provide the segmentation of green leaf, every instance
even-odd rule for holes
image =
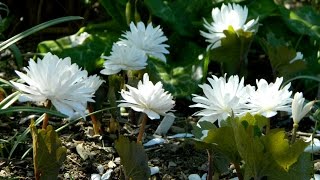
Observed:
[[[294,10],[289,10],[283,7],[279,7],[282,17],[288,26],[292,31],[296,33],[310,36],[319,40],[320,38],[320,15],[312,6],[308,6],[306,5]]]
[[[289,171],[291,165],[292,165],[298,161],[299,156],[303,153],[305,148],[307,147],[308,143],[307,143],[300,139],[298,140],[293,144],[289,144],[289,140],[285,138],[285,132],[282,130],[277,129],[273,129],[265,136],[262,139],[265,145],[266,151],[270,152],[273,157],[275,160],[284,170]]]
[[[246,121],[249,125],[254,126],[256,126],[261,129],[268,124],[269,119],[263,116],[259,115],[254,115],[254,116],[249,113],[247,113],[247,114],[241,117],[240,120],[241,121]]]
[[[268,179],[279,180],[287,179],[294,180],[308,179],[309,180],[313,175],[313,163],[311,158],[311,154],[307,153],[302,153],[299,158],[298,161],[291,166],[288,172],[284,170],[276,173],[273,173],[268,176]]]
[[[245,179],[249,179],[253,177],[256,179],[259,179],[268,174],[272,170],[274,170],[273,166],[274,162],[270,153],[264,151],[264,146],[259,137],[255,135],[254,126],[248,124],[247,127],[244,127],[243,122],[242,124],[238,117],[231,121],[234,133],[235,141],[236,146],[241,157],[245,161],[245,165],[244,172],[245,170],[244,177]]]
[[[130,143],[129,139],[123,136],[120,136],[118,140],[116,140],[115,145],[115,147],[121,159],[121,164],[123,165],[126,178],[126,179],[141,180],[147,180],[150,176],[150,170],[148,166],[148,159],[143,146],[141,143],[131,142]]]
[[[80,20],[84,18],[77,16],[67,16],[65,17],[59,18],[48,21],[35,26],[12,37],[0,43],[0,51],[4,50],[5,49],[13,44],[26,37],[34,33],[51,26],[57,24],[64,22],[75,20]]]
[[[6,17],[1,20],[0,21],[0,34],[2,33],[9,28],[12,21],[14,17],[12,16],[8,16]]]
[[[33,140],[33,153],[35,173],[36,177],[40,177],[40,179],[53,179],[51,180],[57,179],[60,169],[66,157],[67,148],[63,147],[61,142],[57,134],[49,124],[46,130],[41,129],[37,130],[33,122],[32,122],[30,126],[32,136]]]
[[[81,34],[79,33],[86,32],[90,34],[90,35],[82,44],[74,47],[72,47],[72,43],[70,39],[71,36],[67,36],[56,40],[45,41],[38,43],[38,52],[43,53],[51,52],[61,58],[70,57],[73,63],[75,63],[87,70],[90,73],[100,68],[102,68],[104,60],[101,57],[102,54],[109,55],[113,44],[120,36],[120,32],[112,31],[106,31],[110,23],[104,24],[91,25],[87,28],[82,28],[77,34]]]
[[[191,35],[190,28],[192,27],[190,23],[190,21],[186,21],[187,17],[184,11],[178,11],[179,6],[171,7],[172,3],[171,2],[167,2],[160,0],[145,0],[144,2],[145,4],[148,8],[151,14],[160,18],[181,35],[188,36],[186,35]],[[187,3],[185,2],[180,4],[183,6]]]
[[[203,136],[202,131],[205,130],[209,130],[218,128],[215,126],[216,125],[212,123],[207,121],[202,121],[198,122],[198,125],[193,125],[192,124],[193,128],[192,132],[195,137],[195,138],[199,139]]]
[[[65,117],[63,118],[68,117],[65,115],[60,113],[60,112],[53,110],[52,110],[45,108],[34,107],[24,106],[15,106],[17,107],[12,107],[4,109],[0,109],[0,114],[3,114],[15,112],[33,112],[42,113],[46,113],[60,117]]]
[[[207,137],[203,139],[203,142],[214,144],[216,144],[217,147],[223,154],[227,156],[229,160],[233,163],[239,163],[241,159],[237,148],[235,145],[236,144],[235,140],[235,136],[232,127],[229,127],[225,126],[227,127],[222,127],[214,129],[209,130],[208,135]]]
[[[21,92],[15,92],[11,94],[4,99],[0,102],[0,109],[5,109],[9,107],[10,106],[19,99],[20,93]]]
[[[121,25],[125,26],[126,25],[125,12],[125,5],[126,1],[124,0],[99,0],[99,1],[101,4],[106,10],[109,15],[117,22]]]
[[[8,159],[10,159],[16,149],[18,145],[26,139],[27,135],[30,131],[30,125],[28,128],[23,131],[23,133],[18,136],[17,137],[15,141],[14,142],[12,149],[10,151]],[[45,114],[41,115],[35,122],[35,125],[37,125],[41,122],[43,121]]]
[[[225,70],[228,74],[237,74],[244,71],[245,65],[247,57],[247,54],[249,50],[254,34],[253,32],[245,32],[242,30],[236,31],[230,26],[228,30],[224,30],[224,33],[226,37],[221,39],[221,46],[217,48],[213,49],[211,54],[213,60],[219,62],[223,63]]]
[[[282,177],[293,177],[295,173],[303,173],[303,177],[308,168],[303,168],[299,170],[300,164],[299,159],[302,158],[301,161],[307,162],[308,160],[301,157],[305,148],[308,144],[299,139],[296,143],[290,145],[285,136],[285,132],[280,129],[273,129],[267,134],[263,136],[256,133],[256,129],[258,126],[262,127],[262,125],[257,124],[261,119],[260,115],[255,117],[247,115],[247,117],[240,119],[235,117],[234,121],[231,121],[232,127],[234,131],[235,142],[238,150],[241,157],[245,162],[244,169],[244,179],[260,179],[263,177],[273,177],[277,176]],[[245,119],[249,121],[243,120]]]
[[[191,65],[183,67],[180,66],[176,67],[170,67],[168,64],[166,68],[165,65],[161,65],[161,63],[156,63],[149,61],[147,70],[149,74],[153,79],[162,81],[164,85],[164,88],[170,92],[173,96],[178,97],[184,97],[189,96],[198,90],[198,84],[201,82],[202,78],[202,67],[201,65],[195,66],[196,65]]]
[[[14,56],[15,57],[18,68],[22,68],[23,66],[23,59],[20,49],[14,44],[12,44],[12,45],[8,47]]]
[[[252,20],[251,19],[250,17],[259,17],[259,19],[260,21],[269,16],[271,16],[279,13],[278,10],[278,6],[273,2],[275,1],[265,0],[254,0],[256,1],[252,1],[252,3],[248,4],[249,16],[248,20]]]
[[[202,150],[206,150],[208,154],[208,151],[212,153],[212,159],[213,171],[215,172],[224,173],[228,172],[230,163],[230,161],[223,151],[219,151],[221,150],[218,148],[217,149],[217,145],[203,142],[198,140],[193,139],[189,140],[192,141],[194,144],[195,148]]]
[[[269,58],[273,71],[276,74],[274,75],[279,77],[281,76],[288,77],[294,73],[301,71],[306,67],[305,62],[300,60],[295,61],[292,63],[289,62],[296,56],[296,51],[291,47],[287,45],[286,44],[283,39],[274,37],[274,34],[270,33],[267,36],[267,40],[263,39],[260,40],[260,43],[267,54]]]

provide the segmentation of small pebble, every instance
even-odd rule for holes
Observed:
[[[111,169],[117,166],[113,161],[109,161],[108,164],[108,168],[112,168]]]
[[[168,166],[171,167],[176,167],[177,165],[177,164],[171,161],[170,161]]]

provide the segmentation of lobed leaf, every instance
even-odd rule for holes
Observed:
[[[40,177],[40,179],[56,179],[58,176],[60,167],[62,166],[64,159],[65,161],[67,149],[63,147],[61,142],[57,134],[49,124],[46,130],[41,129],[37,130],[33,122],[32,122],[30,126],[32,136],[33,140],[33,155],[35,172],[36,176]]]
[[[118,140],[116,140],[115,145],[115,147],[120,157],[121,161],[121,163],[123,166],[126,178],[126,179],[141,180],[147,180],[150,176],[150,170],[148,166],[148,159],[143,146],[141,143],[131,142],[130,143],[129,139],[123,136],[120,136]]]

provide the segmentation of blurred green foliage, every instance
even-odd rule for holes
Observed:
[[[100,56],[110,54],[112,43],[117,41],[121,34],[128,30],[127,22],[140,20],[146,23],[151,22],[155,25],[160,25],[168,39],[170,53],[167,57],[167,65],[149,58],[147,71],[153,80],[161,80],[167,90],[176,96],[190,98],[190,94],[198,92],[197,85],[205,80],[208,74],[238,74],[254,80],[259,71],[264,71],[271,64],[271,74],[265,79],[272,79],[282,75],[286,80],[296,76],[305,75],[317,76],[320,68],[318,63],[320,14],[316,8],[306,5],[294,7],[290,9],[285,8],[285,2],[276,2],[268,0],[225,1],[195,0],[175,0],[171,1],[159,0],[127,0],[100,0],[99,2],[109,17],[105,23],[90,22],[76,33],[87,32],[92,36],[79,46],[72,47],[69,36],[50,41],[39,42],[38,48],[39,52],[44,53],[50,51],[62,57],[70,56],[72,60],[91,72],[98,72],[102,67],[103,60]],[[221,40],[224,46],[207,53],[205,40],[198,31],[204,30],[203,19],[212,22],[211,11],[213,7],[221,7],[221,3],[233,2],[248,6],[249,14],[247,20],[259,18],[259,26],[257,34],[251,33],[226,31],[226,38]],[[305,61],[298,61],[290,63],[296,52],[302,52]],[[247,64],[258,62],[259,66],[254,69],[249,69]],[[299,82],[299,87],[307,85],[306,83],[314,83],[307,80]],[[260,56],[265,54],[267,58],[262,60]],[[309,93],[315,93],[314,87]],[[282,39],[279,43],[273,41]]]

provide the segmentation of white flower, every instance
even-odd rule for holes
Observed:
[[[253,114],[260,114],[268,118],[276,115],[278,111],[282,111],[291,112],[291,107],[290,107],[292,100],[291,96],[292,92],[288,90],[290,88],[291,84],[291,83],[287,84],[284,88],[280,89],[281,84],[283,80],[282,76],[281,78],[277,78],[275,83],[272,83],[268,84],[266,80],[262,79],[258,81],[258,79],[256,82],[257,86],[257,90],[255,90],[251,89],[249,95],[249,102],[248,107],[250,108],[250,112]]]
[[[214,78],[208,78],[210,85],[207,84],[199,85],[203,90],[205,97],[197,95],[193,95],[192,102],[198,103],[190,106],[191,107],[205,108],[200,111],[195,113],[196,116],[204,116],[198,121],[205,121],[214,122],[218,119],[219,125],[222,120],[224,120],[233,113],[237,116],[239,116],[245,113],[245,109],[248,97],[248,92],[251,86],[244,86],[244,81],[243,77],[239,83],[239,77],[235,75],[229,77],[228,82],[226,82],[226,74],[225,77],[221,77],[211,76]]]
[[[216,48],[221,46],[221,39],[225,37],[224,30],[228,30],[229,26],[233,26],[231,27],[236,31],[240,30],[241,28],[243,31],[250,32],[255,32],[255,27],[258,22],[258,17],[255,21],[254,19],[246,23],[247,18],[248,14],[248,10],[246,6],[242,7],[240,5],[236,4],[232,3],[234,4],[222,4],[221,9],[217,8],[213,8],[212,11],[212,15],[213,21],[210,25],[205,19],[204,27],[209,31],[209,33],[201,31],[200,30],[201,35],[208,39],[205,40],[211,44],[207,46],[207,50]]]
[[[303,60],[303,54],[300,52],[296,52],[296,56],[291,60],[290,61],[289,63],[291,64],[296,61],[299,60]]]
[[[295,124],[298,124],[303,117],[312,109],[313,105],[316,102],[312,101],[311,101],[304,106],[303,107],[305,99],[304,97],[303,99],[303,94],[299,92],[298,92],[296,93],[295,94],[292,103],[292,117]]]
[[[16,72],[20,77],[23,80],[27,83],[27,85],[10,81],[22,93],[18,99],[22,102],[30,101],[37,102],[43,102],[47,100],[50,100],[56,109],[62,113],[70,117],[77,111],[83,118],[86,108],[87,102],[94,102],[93,96],[95,89],[86,85],[87,75],[88,75],[87,71],[79,69],[79,67],[75,64],[71,64],[71,60],[69,57],[62,59],[50,53],[47,53],[42,60],[38,58],[37,62],[31,59],[27,68],[24,68],[27,74],[17,71]]]
[[[166,44],[163,44],[167,39],[163,32],[160,28],[160,26],[158,26],[154,28],[153,27],[151,23],[150,22],[146,28],[143,22],[138,22],[136,27],[132,21],[130,24],[130,31],[128,31],[124,34],[122,36],[127,39],[123,39],[118,43],[124,44],[128,46],[132,46],[144,51],[147,55],[152,56],[161,60],[166,63],[166,58],[163,54],[169,54],[169,52],[166,48],[170,46]]]
[[[117,43],[114,43],[112,49],[111,55],[109,56],[103,56],[101,57],[105,59],[108,60],[104,62],[104,69],[99,73],[107,75],[115,74],[121,71],[122,70],[140,70],[145,68],[147,64],[146,61],[147,61],[147,57],[144,52],[134,47],[130,47],[125,45],[121,45]]]
[[[175,103],[171,94],[170,94],[162,88],[163,84],[159,82],[154,85],[150,80],[149,82],[149,77],[146,72],[143,77],[143,81],[139,81],[137,88],[132,87],[128,85],[126,85],[129,91],[121,90],[121,94],[124,100],[121,100],[122,103],[117,106],[122,107],[129,107],[136,111],[140,112],[144,112],[151,119],[158,119],[161,117],[158,115],[166,115],[166,113],[173,108]]]
[[[82,33],[78,35],[79,34],[77,34],[70,36],[71,46],[74,47],[78,46],[84,43],[85,40],[89,37],[91,37],[89,36],[91,35],[86,32],[82,32]]]
[[[103,82],[106,82],[103,80],[101,80],[99,76],[95,75],[93,75],[89,76],[86,80],[85,83],[87,87],[95,89],[94,90],[94,92],[100,87]]]

